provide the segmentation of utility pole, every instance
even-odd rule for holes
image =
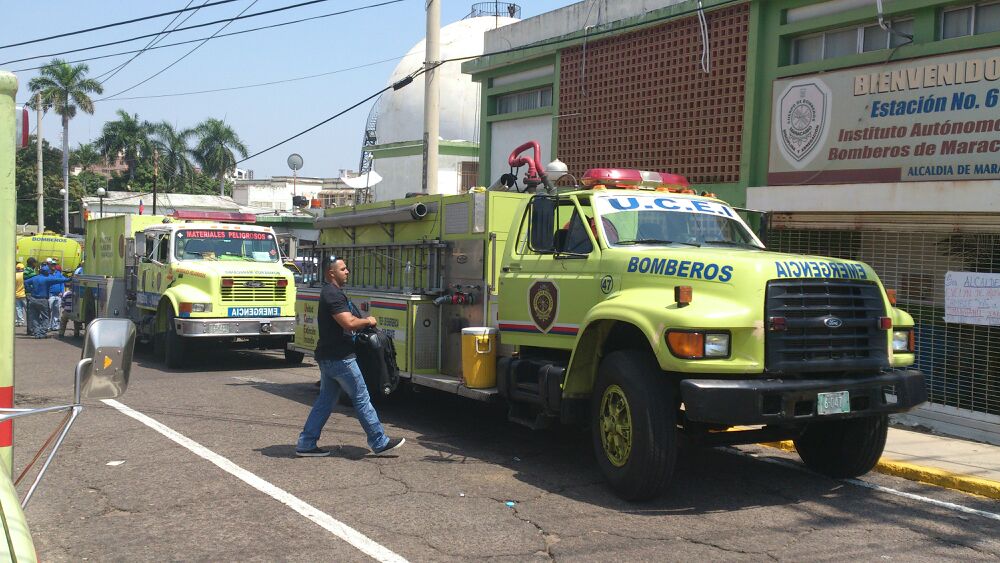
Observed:
[[[43,233],[45,228],[44,219],[43,178],[43,150],[42,122],[43,112],[41,100],[41,93],[36,93],[36,122],[37,126],[36,143],[37,183],[36,191],[37,197],[37,216],[38,234]]]
[[[63,204],[64,234],[69,234],[69,166],[68,162],[69,156],[68,133],[69,111],[69,92],[67,88],[65,95],[63,105],[63,159]]]
[[[423,161],[424,173],[422,191],[429,194],[438,194],[439,118],[439,87],[436,67],[440,60],[440,0],[426,0],[426,32],[424,72],[425,88]]]
[[[154,172],[153,183],[153,187],[152,214],[155,215],[157,214],[157,190],[158,168],[158,151],[154,149],[153,154]]]

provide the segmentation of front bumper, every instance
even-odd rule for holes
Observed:
[[[207,337],[211,338],[234,337],[294,336],[295,317],[263,317],[261,318],[220,318],[190,319],[178,318],[174,319],[177,335],[184,337]]]
[[[692,379],[681,381],[680,388],[686,418],[691,421],[731,425],[774,424],[857,417],[906,411],[926,401],[927,397],[923,372],[910,369],[854,378],[828,379],[802,379],[718,380]],[[849,391],[851,410],[847,413],[820,416],[816,414],[817,393]],[[886,390],[889,386],[894,387],[894,397]]]

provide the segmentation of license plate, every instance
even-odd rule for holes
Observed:
[[[817,393],[817,415],[823,415],[850,413],[850,399],[848,391],[838,391],[840,392]]]
[[[275,317],[280,316],[280,307],[230,307],[228,310],[228,317]]]

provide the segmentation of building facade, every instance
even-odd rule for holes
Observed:
[[[770,212],[769,246],[775,250],[859,259],[871,264],[917,323],[918,367],[927,374],[931,404],[916,413],[921,422],[980,439],[1000,440],[1000,89],[1000,4],[994,0],[886,2],[880,15],[874,0],[725,0],[701,2],[657,0],[599,1],[579,3],[486,33],[486,55],[462,66],[482,87],[480,184],[487,185],[508,170],[505,158],[514,147],[532,138],[541,141],[544,161],[559,157],[575,175],[593,167],[623,167],[672,171],[731,202]]]
[[[233,179],[233,199],[241,205],[277,211],[288,211],[294,208],[293,197],[301,196],[309,200],[310,206],[321,207],[331,207],[349,205],[354,205],[355,191],[344,183],[342,178],[330,178],[283,176],[276,176],[268,178]],[[353,171],[342,171],[342,176],[349,177],[353,175]]]

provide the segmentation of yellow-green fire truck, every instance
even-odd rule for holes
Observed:
[[[599,466],[620,497],[636,500],[659,495],[672,477],[679,434],[699,444],[718,445],[792,439],[805,464],[832,477],[864,474],[877,462],[885,444],[888,414],[908,410],[926,399],[923,375],[914,369],[913,318],[895,306],[871,266],[855,261],[769,252],[736,210],[715,197],[697,195],[672,175],[620,169],[589,170],[581,179],[582,186],[561,192],[551,188],[539,162],[514,157],[511,165],[529,164],[525,187],[550,186],[533,193],[494,191],[444,196],[423,196],[328,211],[317,223],[322,233],[311,264],[322,264],[332,255],[345,258],[351,274],[347,294],[393,335],[403,384],[434,388],[472,399],[507,402],[511,419],[536,427],[552,422],[589,423]],[[315,347],[317,333],[315,319],[321,272],[312,271],[298,289],[296,337],[291,350],[305,354]],[[470,354],[497,359],[471,363],[463,332],[499,333],[499,342],[477,338]],[[374,399],[392,388],[368,382]],[[481,369],[495,368],[495,382],[482,378]]]
[[[90,220],[87,225],[85,272],[74,280],[77,298],[74,304],[75,319],[86,322],[98,317],[123,317],[135,321],[141,341],[152,342],[155,354],[163,357],[168,367],[179,367],[192,358],[193,348],[200,343],[284,349],[294,333],[294,282],[291,272],[283,266],[272,228],[252,225],[254,215],[235,213],[178,211],[171,217],[152,215],[126,215]]]

